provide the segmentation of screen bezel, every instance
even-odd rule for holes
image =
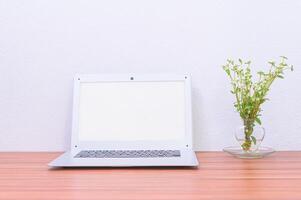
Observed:
[[[92,149],[115,150],[122,149],[126,150],[129,149],[133,150],[138,149],[165,149],[192,148],[192,123],[191,100],[191,79],[189,75],[137,75],[133,74],[109,75],[85,74],[79,74],[74,77],[73,100],[72,132],[71,144],[71,148],[72,152],[76,152],[81,149]],[[138,82],[145,81],[151,82],[164,81],[183,81],[185,90],[185,135],[183,140],[165,140],[147,141],[143,140],[139,141],[81,141],[78,139],[79,133],[78,125],[79,123],[79,110],[80,88],[80,83],[95,82],[129,82],[134,81]]]

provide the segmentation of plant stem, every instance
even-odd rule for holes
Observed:
[[[253,132],[254,122],[254,120],[245,119],[243,120],[244,122],[244,128],[245,140],[243,144],[240,146],[242,147],[244,151],[248,151],[250,150],[252,145],[252,141],[251,136]]]

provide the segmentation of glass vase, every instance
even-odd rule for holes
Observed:
[[[242,150],[247,153],[257,152],[265,136],[265,129],[261,126],[256,125],[252,124],[253,125],[245,125],[237,128],[235,133],[235,137],[239,144]]]
[[[254,159],[255,158],[262,158],[276,151],[269,147],[262,147],[261,144],[265,136],[265,130],[262,126],[256,125],[253,122],[249,123],[245,121],[244,120],[244,125],[240,127],[237,128],[235,132],[235,137],[239,144],[239,146],[235,146],[225,147],[223,150],[228,153],[238,158]]]

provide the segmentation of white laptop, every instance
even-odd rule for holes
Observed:
[[[198,166],[198,161],[192,147],[192,124],[191,101],[191,81],[189,75],[76,75],[74,82],[73,111],[73,121],[72,128],[71,149],[48,164],[55,167],[104,167],[159,166]]]

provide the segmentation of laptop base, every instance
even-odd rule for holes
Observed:
[[[70,151],[66,152],[50,163],[49,162],[49,166],[54,167],[145,167],[150,166],[148,167],[165,166],[189,166],[193,167],[198,166],[198,161],[194,152],[191,150],[184,149],[186,150],[181,150],[181,157],[153,157],[147,158],[143,157],[139,158],[77,158],[73,155],[72,155]]]

